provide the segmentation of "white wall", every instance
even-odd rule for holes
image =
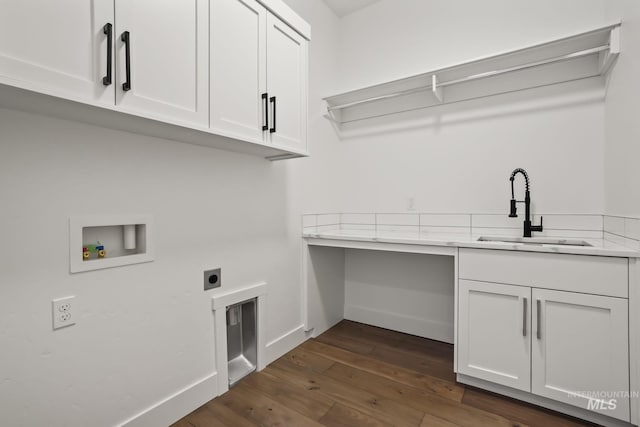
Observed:
[[[313,42],[310,47],[310,146],[316,160],[302,159],[271,163],[263,159],[8,110],[0,110],[0,308],[0,426],[112,426],[124,421],[214,372],[214,329],[209,294],[203,291],[203,269],[222,266],[223,288],[231,289],[261,281],[268,281],[266,342],[272,341],[301,326],[301,217],[307,188],[305,181],[324,172],[331,145],[339,143],[328,122],[322,118],[320,96],[333,87],[337,64],[338,20],[321,1],[299,1],[300,12],[313,26]],[[102,214],[149,213],[155,218],[155,262],[71,275],[69,271],[68,224],[69,216]],[[51,299],[76,294],[78,310],[77,325],[56,331],[51,330]],[[331,191],[318,184],[310,187],[327,198]]]
[[[640,3],[636,0],[612,0],[607,3],[607,14],[611,20],[622,20],[621,39],[621,53],[611,75],[606,103],[606,139],[605,162],[605,209],[607,214],[627,216],[640,216],[640,179],[638,173],[638,167],[640,156],[640,122],[637,115],[640,110],[640,80],[640,58],[637,53],[640,48]]]
[[[291,226],[299,212],[291,213],[288,198],[288,163],[271,163],[262,159],[0,109],[0,197],[1,202],[0,284],[0,426],[110,426],[122,421],[214,372],[213,319],[209,295],[203,291],[203,269],[221,266],[225,289],[263,281],[269,282],[267,342],[299,325],[299,227]],[[68,222],[71,215],[150,213],[155,219],[156,260],[152,263],[69,275]],[[51,327],[51,299],[69,295],[77,295],[76,325],[54,332]]]
[[[310,183],[317,185],[317,178],[332,189],[331,194],[314,194],[313,201],[307,201],[308,211],[320,206],[325,210],[336,208],[345,211],[404,211],[409,197],[415,197],[417,210],[436,212],[507,212],[509,196],[509,174],[516,167],[526,168],[532,178],[532,196],[536,212],[574,213],[601,213],[603,206],[604,105],[601,92],[588,85],[577,83],[418,111],[404,116],[361,122],[357,131],[364,135],[344,138],[328,159],[314,159],[312,163],[324,162],[326,171]],[[604,18],[604,0],[549,0],[533,2],[506,0],[495,0],[479,2],[442,0],[384,0],[342,19],[340,25],[339,79],[335,91],[355,88],[546,40],[602,25]],[[576,154],[580,157],[580,168],[575,167]]]
[[[336,190],[342,186],[343,176],[333,172],[335,164],[341,162],[339,153],[341,144],[329,121],[325,119],[326,105],[322,98],[335,91],[340,77],[338,71],[338,53],[341,42],[339,20],[329,8],[321,0],[286,0],[286,3],[309,23],[312,29],[311,40],[309,47],[309,125],[308,132],[311,157],[295,161],[291,166],[291,183],[293,190],[290,198],[299,202],[305,212],[316,212],[328,210],[340,211],[341,198],[335,197]]]
[[[604,123],[603,102],[573,97],[573,91],[550,102],[547,97],[509,96],[442,110],[436,117],[427,109],[426,118],[414,118],[406,130],[381,132],[340,141],[325,117],[322,97],[342,90],[545,39],[600,23],[604,1],[557,1],[535,2],[495,0],[469,10],[476,2],[386,0],[340,21],[319,0],[288,0],[292,7],[312,25],[310,52],[310,158],[272,164],[257,158],[0,109],[0,308],[0,425],[115,425],[213,372],[213,327],[209,299],[202,289],[202,269],[222,266],[225,287],[232,288],[263,280],[269,281],[267,342],[300,325],[300,214],[304,211],[347,210],[404,211],[406,196],[416,196],[418,210],[506,212],[509,172],[515,167],[526,167],[533,177],[533,198],[540,210],[559,212],[600,212],[603,206],[602,163]],[[68,217],[75,214],[150,213],[155,217],[156,259],[153,263],[72,275],[68,273]],[[77,326],[51,331],[50,299],[75,294],[80,311]],[[580,153],[582,174],[571,169],[576,153]]]
[[[439,68],[475,58],[513,49],[601,25],[605,10],[606,0],[544,0],[535,2],[524,0],[485,0],[481,1],[455,0],[383,0],[357,12],[348,15],[341,20],[340,83],[341,90],[352,89]]]
[[[454,333],[454,257],[350,249],[345,251],[345,318],[445,342],[453,343]]]

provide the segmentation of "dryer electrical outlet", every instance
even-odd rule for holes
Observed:
[[[52,300],[52,316],[53,328],[54,330],[66,327],[75,324],[75,296],[70,296],[68,297],[60,298]]]

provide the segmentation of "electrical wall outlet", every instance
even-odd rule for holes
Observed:
[[[217,288],[221,286],[221,267],[216,269],[208,270],[204,272],[204,290],[206,291],[212,289]]]
[[[415,197],[411,196],[407,198],[407,210],[410,211],[414,211],[416,210],[416,206]]]
[[[52,314],[53,328],[54,330],[66,327],[75,324],[75,296],[63,297],[65,298],[54,299],[52,302]]]

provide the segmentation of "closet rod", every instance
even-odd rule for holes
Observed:
[[[518,66],[502,69],[486,72],[448,81],[444,81],[436,86],[440,87],[444,87],[467,82],[509,73],[537,67],[578,58],[595,54],[604,51],[609,50],[611,46],[607,45],[600,46],[552,58]],[[328,111],[332,111],[372,102],[420,92],[429,91],[433,87],[429,85],[378,96],[343,104],[327,107]],[[437,75],[438,71],[431,74]]]

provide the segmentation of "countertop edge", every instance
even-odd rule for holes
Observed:
[[[301,234],[304,239],[334,240],[388,244],[405,244],[425,246],[438,246],[464,248],[485,249],[502,250],[524,252],[551,253],[630,258],[640,258],[640,252],[607,241],[607,243],[615,247],[609,248],[592,246],[588,247],[557,245],[539,245],[534,246],[515,243],[498,242],[476,241],[469,237],[467,242],[455,237],[444,239],[414,238],[368,235],[359,235],[324,233],[306,233]],[[603,239],[586,239],[586,241],[603,241]]]

